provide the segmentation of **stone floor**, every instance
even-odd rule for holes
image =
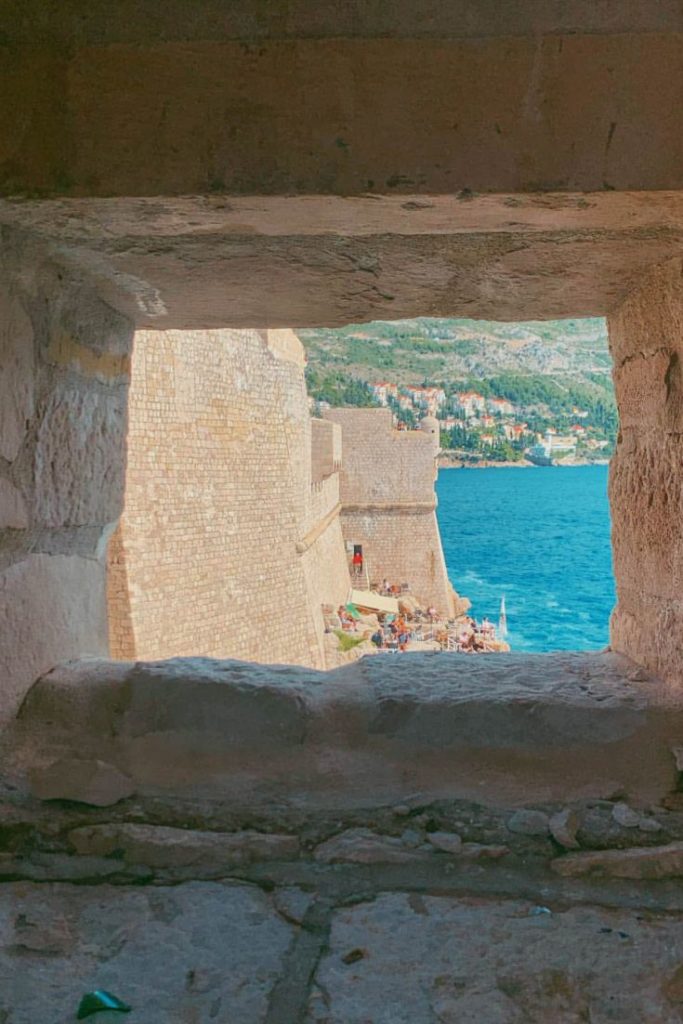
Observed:
[[[683,913],[550,900],[540,905],[534,899],[391,890],[333,898],[286,884],[269,892],[254,884],[226,881],[153,886],[9,883],[0,891],[0,1020],[5,1024],[65,1024],[74,1020],[81,995],[94,988],[106,989],[133,1006],[129,1016],[104,1011],[93,1020],[130,1020],[131,1024],[487,1024],[609,1024],[678,1024],[683,1018]]]
[[[0,754],[0,1024],[64,1024],[74,1021],[83,994],[101,987],[132,1006],[129,1016],[106,1011],[92,1019],[154,1024],[683,1024],[683,707],[640,670],[609,655],[466,658],[418,655],[401,659],[368,658],[327,676],[284,667],[183,661],[144,666],[86,661],[56,670],[35,686]]]

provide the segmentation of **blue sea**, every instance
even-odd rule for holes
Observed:
[[[610,520],[607,493],[608,466],[465,469],[441,469],[437,480],[438,516],[449,577],[458,592],[472,601],[472,613],[478,620],[486,616],[497,622],[502,594],[506,599],[509,643],[514,651],[586,650],[603,648],[608,642],[608,620],[615,601],[610,544]]]

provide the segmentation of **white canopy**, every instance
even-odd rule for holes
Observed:
[[[374,592],[370,591],[365,591],[352,589],[350,600],[354,605],[385,613],[399,614],[399,605],[398,600],[385,596],[381,596]]]

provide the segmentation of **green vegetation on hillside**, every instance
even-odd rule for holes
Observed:
[[[458,319],[421,319],[352,325],[339,329],[309,329],[298,332],[308,354],[307,381],[309,392],[316,400],[334,405],[369,406],[379,404],[369,385],[386,382],[396,386],[405,406],[409,386],[441,388],[446,396],[436,413],[444,422],[442,446],[474,457],[518,462],[530,446],[550,429],[562,435],[569,431],[577,437],[577,456],[593,458],[611,454],[618,425],[604,320],[592,319],[550,322],[504,323]],[[418,406],[401,407],[396,397],[388,396],[389,408],[410,428],[426,410]],[[474,391],[487,400],[487,409],[467,414],[459,409],[457,394]],[[489,403],[495,397],[513,404],[514,412],[502,420]],[[515,435],[508,427],[519,427]]]
[[[317,401],[326,402],[335,407],[342,406],[369,407],[377,404],[365,381],[358,378],[349,376],[339,371],[327,373],[309,364],[306,369],[306,381],[308,393]]]

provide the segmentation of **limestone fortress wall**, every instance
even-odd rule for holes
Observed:
[[[132,356],[124,514],[109,544],[107,588],[111,656],[146,659],[199,655],[325,667],[323,604],[338,605],[347,599],[350,583],[346,543],[362,543],[374,577],[410,582],[418,598],[449,610],[449,590],[434,510],[435,456],[439,441],[427,433],[400,433],[391,429],[391,414],[385,410],[334,410],[323,420],[311,419],[305,387],[303,347],[291,330],[138,331]]]
[[[381,582],[385,577],[392,583],[408,582],[416,595],[425,603],[432,604],[443,614],[452,613],[452,592],[448,581],[436,514],[436,498],[434,487],[437,472],[436,459],[439,449],[439,422],[429,417],[423,420],[421,431],[396,431],[392,425],[392,412],[388,409],[362,409],[344,408],[327,410],[325,417],[342,426],[344,451],[341,472],[342,531],[347,541],[362,545],[372,579]]]
[[[311,426],[303,373],[303,347],[290,331],[218,330],[191,332],[139,332],[135,338],[129,401],[129,427],[124,514],[110,546],[108,590],[111,653],[116,658],[154,659],[192,654],[323,666],[321,602],[338,603],[346,598],[349,582],[338,519],[338,486],[334,477],[323,490],[311,478]]]

